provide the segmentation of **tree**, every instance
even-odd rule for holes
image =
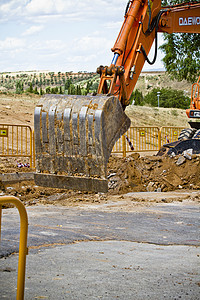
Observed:
[[[90,88],[90,90],[95,91],[93,92],[97,92],[99,84],[99,82],[93,82]]]
[[[76,88],[76,92],[75,90],[76,95],[81,95],[82,93],[81,94],[81,89],[80,85],[77,85]]]
[[[65,83],[65,90],[68,90],[71,84],[72,84],[72,80],[71,79],[67,79]]]
[[[53,87],[55,88],[51,88],[51,94],[58,94],[58,87]]]
[[[157,91],[158,92],[160,92],[159,102],[159,106],[162,107],[169,108],[171,107],[176,108],[180,108],[185,109],[189,107],[190,102],[190,98],[184,95],[184,92],[180,90],[174,90],[170,88],[164,88],[160,89],[158,88],[154,88],[152,91],[147,94],[144,98],[144,102],[151,105],[152,106],[157,107],[158,105]]]
[[[44,92],[40,86],[40,95],[43,95],[44,93]]]
[[[138,105],[143,106],[144,104],[144,99],[142,93],[143,92],[140,92],[137,88],[132,94],[130,98],[130,103],[131,105],[134,100],[134,105]]]
[[[37,85],[34,90],[34,94],[39,94],[39,93],[37,89]]]
[[[89,93],[91,85],[91,83],[92,82],[88,81],[86,86],[86,90],[88,94]]]
[[[62,86],[60,86],[59,90],[59,94],[63,94]]]
[[[64,76],[63,75],[62,80],[62,81],[65,86],[65,81],[66,81]]]
[[[32,82],[27,83],[29,84],[29,89],[28,87],[27,92],[33,93],[33,87]]]
[[[46,87],[46,94],[50,94],[51,92],[51,88],[50,87]]]
[[[75,95],[75,86],[72,84],[70,84],[70,86],[68,90],[68,94],[71,95]]]
[[[165,57],[163,59],[164,65],[168,73],[172,75],[175,79],[181,80],[185,79],[191,82],[195,82],[198,75],[200,75],[200,35],[192,33],[178,33],[170,34],[164,33],[164,37],[165,43],[159,47],[165,53]],[[162,5],[172,5],[187,2],[196,2],[196,0],[162,0]]]
[[[23,93],[24,89],[23,88],[23,82],[19,80],[16,82],[16,94],[20,94]]]

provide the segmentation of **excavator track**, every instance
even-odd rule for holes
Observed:
[[[118,98],[108,95],[85,96],[67,95],[43,95],[35,109],[34,120],[36,164],[35,182],[40,186],[98,192],[107,192],[108,188],[107,175],[107,163],[113,147],[122,134],[126,132],[130,126],[130,120],[124,112]]]

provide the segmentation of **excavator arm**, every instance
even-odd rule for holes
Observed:
[[[175,33],[200,33],[200,3],[182,3],[184,4],[179,4],[171,7],[167,7],[163,8],[164,11],[160,19],[159,25],[158,28],[158,32]]]
[[[200,3],[185,3],[173,6],[163,7],[161,9],[161,1],[141,0],[128,1],[128,9],[125,15],[122,27],[112,50],[114,55],[111,66],[98,68],[97,71],[101,76],[101,80],[99,86],[98,93],[104,92],[102,93],[108,92],[117,96],[121,102],[123,107],[127,106],[129,103],[129,99],[134,88],[146,60],[152,65],[155,62],[157,54],[157,32],[176,33],[200,33]],[[155,39],[155,54],[152,61],[148,60],[148,55],[153,43]],[[108,86],[107,82],[109,79],[112,83],[109,90],[106,87]]]
[[[96,70],[101,75],[97,96],[45,95],[41,98],[35,110],[34,120],[36,163],[36,172],[34,176],[36,184],[41,186],[100,192],[106,192],[108,188],[106,166],[114,144],[128,129],[130,125],[130,120],[123,111],[129,103],[129,99],[146,60],[151,64],[155,63],[156,55],[156,49],[154,59],[150,63],[148,55],[154,41],[157,49],[157,32],[179,32],[179,27],[188,32],[191,28],[191,32],[199,32],[199,5],[182,5],[173,7],[161,8],[161,0],[129,0],[127,6],[123,23],[116,41],[112,49],[114,55],[110,66],[101,66]]]
[[[123,107],[129,105],[129,99],[138,79],[146,59],[142,52],[143,50],[147,56],[154,42],[156,26],[158,25],[156,20],[152,25],[152,20],[158,19],[160,15],[161,5],[161,1],[150,1],[136,0],[134,1],[129,1],[127,11],[124,17],[124,21],[116,41],[112,49],[114,56],[110,67],[100,67],[97,71],[101,76],[98,93],[105,92],[113,94],[119,98]],[[108,80],[115,83],[110,85],[110,89],[108,90],[104,87],[108,86],[107,82]]]

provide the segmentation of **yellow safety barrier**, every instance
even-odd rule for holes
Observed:
[[[126,153],[131,152],[144,152],[157,151],[159,148],[159,128],[157,127],[147,126],[149,127],[136,126],[138,127],[130,127],[123,137],[118,140],[115,145],[112,152],[115,153],[123,153],[123,156],[126,156]],[[130,146],[126,138],[126,135],[131,142],[135,150],[131,150]]]
[[[0,198],[0,237],[1,235],[1,215],[2,205],[10,203],[14,205],[18,209],[20,216],[20,232],[19,253],[18,269],[17,290],[17,295],[16,299],[19,300],[23,300],[24,298],[25,277],[26,263],[26,256],[28,253],[27,243],[28,225],[28,219],[26,210],[24,206],[21,201],[17,198],[12,196],[3,196],[1,197]]]
[[[159,141],[159,150],[163,144],[165,144],[177,141],[179,136],[181,132],[185,127],[180,127],[164,126],[166,127],[161,127],[160,129],[159,136],[160,134]]]
[[[22,125],[18,125],[0,124],[0,157],[28,157],[30,162],[30,167],[32,167],[32,140],[33,136],[32,134],[32,130],[30,126]]]
[[[161,127],[162,128],[149,126],[147,127],[138,126],[136,127],[130,127],[128,131],[118,140],[113,148],[112,153],[122,153],[125,158],[127,153],[132,152],[145,152],[158,151],[164,143],[165,144],[170,143],[178,140],[179,133],[186,127],[171,127],[173,126]],[[134,148],[132,151],[126,136],[129,139]]]
[[[181,131],[185,127],[175,127],[169,126],[160,128],[151,126],[143,127],[145,126],[138,126],[134,127],[130,127],[128,131],[118,140],[113,148],[112,153],[122,153],[125,158],[126,153],[133,152],[145,152],[158,151],[162,145],[167,143],[176,141]],[[35,154],[34,137],[34,133],[30,126],[22,125],[16,125],[0,124],[0,156],[23,157],[28,157],[30,160],[30,167],[35,168]],[[127,140],[126,139],[126,135],[133,145],[134,150],[131,149]]]

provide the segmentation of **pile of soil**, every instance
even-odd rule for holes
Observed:
[[[193,155],[191,159],[187,159],[182,156],[178,156],[171,158],[167,155],[162,157],[152,156],[141,157],[137,152],[125,158],[114,156],[109,157],[108,170],[109,190],[107,194],[96,193],[65,190],[61,190],[53,188],[47,188],[36,186],[34,182],[30,181],[6,185],[0,182],[0,195],[12,195],[18,197],[27,205],[32,205],[37,203],[52,204],[57,204],[58,202],[63,205],[71,205],[75,206],[79,203],[90,203],[107,201],[111,195],[123,195],[130,192],[151,192],[155,191],[160,192],[166,192],[178,190],[196,190],[200,189],[200,155]],[[0,173],[4,173],[5,170],[12,172],[27,172],[34,171],[29,168],[18,168],[16,164],[13,164],[13,159],[6,158],[3,164],[0,165]]]
[[[108,175],[109,179],[109,194],[121,194],[129,192],[137,192],[146,191],[150,192],[155,191],[163,191],[161,192],[172,191],[178,189],[200,189],[200,155],[193,155],[191,159],[187,159],[182,156],[176,156],[172,158],[166,155],[167,156],[160,157],[156,156],[140,157],[138,153],[135,153],[125,158],[121,158],[112,156],[109,161],[108,167],[109,173]]]
[[[25,157],[26,158],[14,157],[1,157],[0,160],[0,174],[6,173],[29,172],[34,172],[34,169],[32,168],[30,168],[30,163],[29,159]]]

